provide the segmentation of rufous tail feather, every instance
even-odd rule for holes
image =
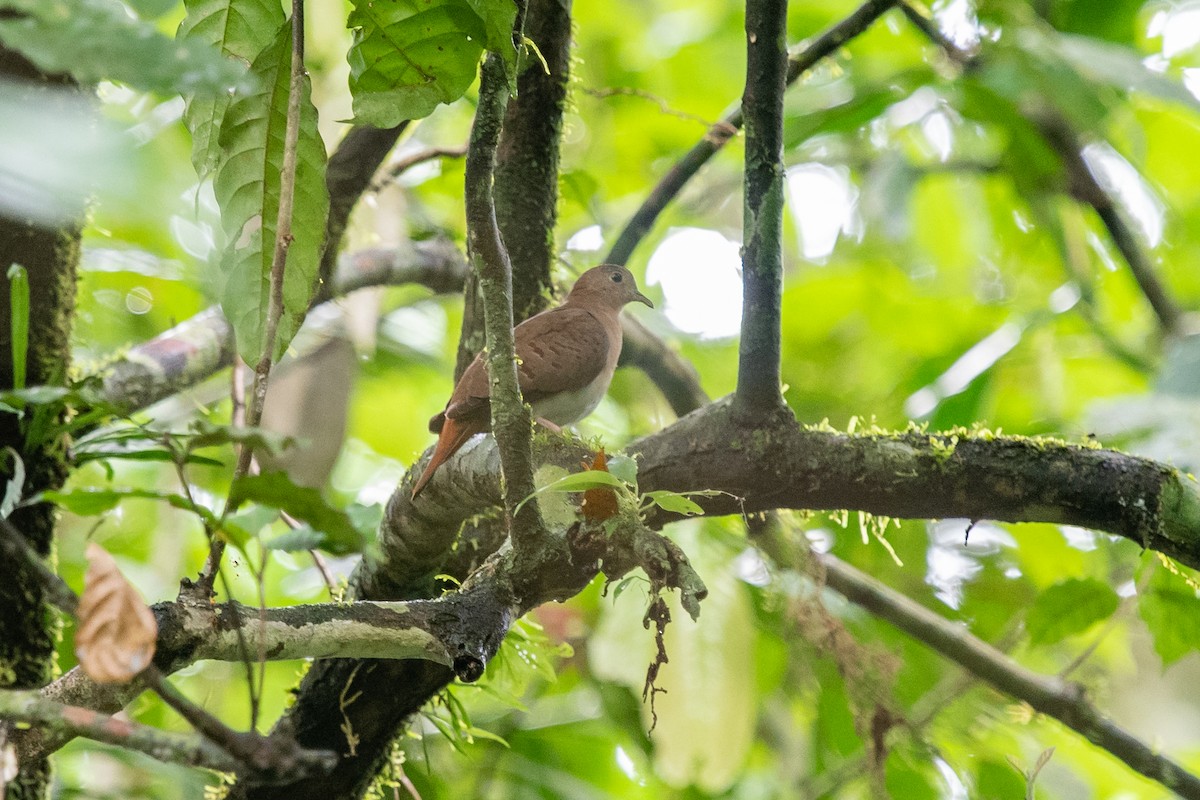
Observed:
[[[428,464],[413,488],[412,496],[414,500],[425,487],[439,467],[452,456],[475,434],[486,430],[486,425],[474,420],[456,420],[445,417],[434,452]]]

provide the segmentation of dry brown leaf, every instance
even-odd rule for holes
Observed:
[[[595,487],[585,491],[581,508],[582,513],[586,519],[597,522],[609,519],[618,513],[618,505],[616,493],[613,489],[605,487]],[[598,470],[608,472],[605,450],[599,449],[591,466],[586,461],[581,464],[585,470]]]
[[[155,617],[134,588],[123,576],[112,557],[98,545],[91,543],[87,548],[88,569],[85,578],[85,589],[78,608],[79,625],[75,637],[76,655],[85,674],[97,683],[128,683],[150,664],[155,651],[157,628]]]

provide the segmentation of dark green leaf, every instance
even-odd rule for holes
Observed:
[[[314,530],[306,525],[288,531],[265,542],[267,548],[289,552],[304,551],[324,547],[327,538],[325,534]]]
[[[231,495],[243,501],[247,500],[282,510],[290,516],[305,523],[326,536],[321,548],[333,553],[342,554],[361,551],[364,544],[363,537],[346,512],[336,508],[328,503],[317,489],[295,485],[282,471],[243,477],[232,486]]]
[[[1200,601],[1195,592],[1182,577],[1174,575],[1154,562],[1149,568],[1155,569],[1155,573],[1146,591],[1139,594],[1138,601],[1139,613],[1152,634],[1155,649],[1166,666],[1200,647]]]
[[[216,49],[226,57],[246,67],[271,43],[285,23],[285,17],[280,3],[273,0],[185,0],[187,15],[180,25],[177,36],[182,39],[198,41]],[[219,152],[218,141],[222,121],[232,100],[228,92],[215,95],[190,96],[183,118],[193,137],[192,159],[197,172],[202,178],[216,167]]]
[[[0,42],[21,53],[47,73],[69,73],[82,83],[89,84],[104,80],[118,81],[138,89],[166,94],[197,92],[215,94],[237,81],[243,70],[202,42],[170,39],[162,34],[150,23],[131,17],[122,4],[113,0],[0,0],[0,9],[18,12],[0,19]]]
[[[145,489],[131,488],[100,489],[95,488],[84,488],[68,491],[46,491],[31,499],[30,503],[45,501],[52,502],[79,516],[95,516],[112,510],[123,500],[131,498],[165,500],[177,507],[193,510],[191,502],[181,495]]]
[[[517,3],[513,0],[468,0],[468,3],[482,21],[486,32],[486,49],[501,55],[511,90],[515,95],[518,52],[513,42],[513,35],[517,12]]]
[[[28,344],[30,303],[28,274],[24,267],[15,263],[10,266],[7,276],[10,286],[10,327],[13,385],[15,389],[25,389],[26,377],[26,363]]]
[[[480,56],[490,37],[485,23],[466,0],[399,0],[383,3],[366,0],[356,0],[347,25],[354,30],[352,47],[348,54],[351,69],[350,82],[355,120],[383,128],[391,127],[407,119],[419,119],[428,115],[441,103],[450,103],[462,96],[474,80]]]
[[[255,59],[250,72],[262,89],[236,98],[222,120],[219,139],[222,157],[213,183],[227,243],[221,259],[221,307],[235,331],[239,353],[249,363],[257,363],[262,355],[279,206],[290,73],[291,26],[284,25],[273,42]],[[309,80],[303,81],[293,216],[283,289],[283,311],[271,357],[278,359],[285,351],[305,315],[315,287],[329,201],[324,181],[325,150],[317,128],[317,112],[311,101]]]
[[[1119,604],[1119,598],[1109,585],[1094,579],[1079,579],[1073,578],[1058,583],[1050,587],[1039,595],[1025,622],[1033,644],[1047,644],[1057,642],[1070,635],[1082,632],[1094,624],[1113,615]]]

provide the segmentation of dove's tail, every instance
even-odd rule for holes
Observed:
[[[487,430],[487,418],[486,413],[482,420],[472,419],[457,420],[450,418],[445,418],[440,430],[438,440],[433,454],[413,489],[412,498],[415,499],[425,487],[439,467],[452,456],[475,434]]]

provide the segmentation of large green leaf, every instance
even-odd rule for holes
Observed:
[[[198,41],[215,48],[227,57],[248,68],[254,60],[276,37],[285,20],[281,4],[272,0],[185,0],[187,15],[179,26],[177,37],[184,41]],[[193,138],[192,161],[202,178],[215,167],[218,153],[218,137],[222,120],[232,100],[232,94],[226,92],[213,95],[195,95],[190,97],[183,118]]]
[[[295,485],[282,471],[242,477],[234,483],[231,494],[240,500],[257,502],[262,505],[282,510],[295,519],[308,524],[315,531],[325,536],[318,545],[324,549],[339,554],[362,551],[365,541],[364,535],[356,526],[348,513],[329,504],[317,489]],[[315,539],[309,536],[304,545],[305,549],[314,545]]]
[[[488,27],[466,0],[390,0],[386,2],[356,0],[347,25],[354,29],[353,44],[348,54],[351,69],[349,81],[356,121],[380,127],[391,127],[406,119],[427,117],[440,103],[450,103],[462,96],[475,78],[477,64],[489,37]]]
[[[483,22],[487,37],[486,42],[487,49],[500,55],[504,63],[511,89],[515,94],[516,88],[515,82],[518,52],[513,42],[513,35],[517,12],[516,0],[467,0],[470,6]]]
[[[138,89],[166,94],[183,93],[215,94],[236,81],[242,71],[205,43],[198,41],[177,41],[163,35],[151,24],[132,16],[123,4],[114,0],[0,0],[0,11],[15,11],[0,17],[0,43],[21,53],[45,72],[70,74],[82,83],[94,83],[103,80],[117,81]]]
[[[236,333],[239,354],[251,364],[260,358],[264,344],[264,326],[269,300],[270,273],[276,234],[290,73],[290,26],[284,25],[273,42],[255,59],[251,71],[261,87],[256,92],[235,98],[222,121],[219,139],[221,154],[214,185],[227,243],[221,259],[221,307]],[[303,320],[315,286],[329,200],[324,181],[325,150],[317,128],[317,112],[310,99],[310,87],[306,77],[302,96],[292,228],[283,287],[283,311],[272,356],[280,357]]]
[[[1080,579],[1074,578],[1062,581],[1050,587],[1039,595],[1027,618],[1027,628],[1033,644],[1050,644],[1061,640],[1067,636],[1082,632],[1095,623],[1107,618],[1115,612],[1119,604],[1119,599],[1114,590],[1107,584],[1094,579]]]
[[[1050,39],[1053,44],[1042,51],[1055,54],[1069,64],[1084,78],[1096,84],[1109,86],[1125,92],[1132,92],[1182,104],[1194,110],[1200,110],[1200,102],[1180,81],[1146,67],[1142,54],[1127,47],[1082,36],[1059,35]]]
[[[1195,590],[1181,574],[1177,576],[1150,558],[1148,567],[1155,571],[1146,590],[1139,593],[1138,606],[1140,615],[1152,634],[1156,651],[1165,665],[1169,665],[1183,656],[1200,648],[1200,601]]]

